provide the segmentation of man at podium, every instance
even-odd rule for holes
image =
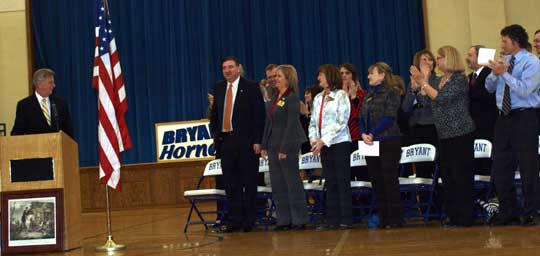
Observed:
[[[45,133],[50,133],[62,130],[71,137],[73,137],[71,120],[68,108],[66,102],[58,97],[51,95],[55,87],[54,76],[55,72],[47,68],[43,68],[36,71],[33,76],[33,85],[36,92],[18,102],[16,112],[16,117],[14,126],[10,135],[19,135]]]

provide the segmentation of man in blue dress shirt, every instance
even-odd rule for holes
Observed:
[[[485,85],[487,90],[492,93],[496,91],[496,99],[499,110],[499,116],[495,125],[493,155],[493,166],[492,175],[497,195],[500,201],[499,214],[492,220],[491,225],[508,225],[521,223],[523,226],[536,225],[537,211],[540,205],[540,186],[538,152],[538,121],[535,110],[540,106],[540,60],[525,49],[531,46],[528,40],[528,34],[521,25],[511,25],[501,29],[501,50],[504,55],[503,59],[489,62],[493,72],[487,77]],[[523,188],[524,210],[519,211],[514,183],[514,171],[517,163],[519,167]],[[520,221],[519,213],[523,213]]]

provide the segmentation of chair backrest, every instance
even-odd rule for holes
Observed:
[[[474,157],[477,158],[491,158],[492,144],[489,140],[481,139],[475,139],[474,144]]]
[[[203,176],[207,177],[210,176],[217,176],[222,175],[221,163],[220,159],[216,159],[207,163],[207,164],[204,171]]]
[[[361,155],[359,150],[355,150],[357,151],[352,152],[350,158],[350,166],[353,167],[363,166],[367,166],[366,159],[365,161],[365,156]]]
[[[269,172],[269,168],[268,159],[265,159],[261,157],[259,159],[259,173]]]
[[[436,149],[433,145],[429,144],[416,144],[406,147],[402,147],[402,152],[400,160],[400,164],[412,163],[421,162],[434,162],[436,155]]]
[[[299,159],[299,168],[300,170],[313,169],[317,169],[322,168],[321,162],[320,159],[320,155],[315,156],[312,152],[302,154]]]

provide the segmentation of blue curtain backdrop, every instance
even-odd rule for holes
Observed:
[[[207,105],[206,94],[214,83],[222,79],[220,58],[231,55],[237,56],[244,65],[247,78],[258,80],[264,77],[264,68],[269,63],[293,64],[298,70],[301,89],[316,82],[316,72],[319,65],[326,63],[339,64],[349,62],[355,64],[361,76],[361,81],[365,86],[368,66],[378,61],[385,61],[408,81],[408,71],[414,52],[425,47],[422,11],[422,0],[380,0],[376,1],[352,0],[229,0],[225,1],[199,0],[108,0],[115,37],[119,51],[129,106],[127,120],[134,148],[123,154],[123,163],[155,162],[155,123],[198,119],[204,118]],[[97,165],[97,96],[91,85],[94,48],[95,2],[91,0],[57,0],[53,1],[32,1],[32,23],[36,68],[49,67],[56,71],[56,94],[68,100],[74,123],[75,137],[79,144],[81,166]]]

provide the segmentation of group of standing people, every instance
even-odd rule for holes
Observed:
[[[377,62],[368,68],[369,87],[363,91],[353,64],[344,64],[339,67],[329,64],[320,65],[317,74],[320,92],[307,88],[305,92],[306,104],[299,99],[298,78],[295,68],[290,65],[270,65],[267,69],[267,86],[262,88],[240,76],[238,60],[232,56],[221,63],[225,80],[215,85],[212,94],[214,98],[210,116],[216,147],[222,162],[225,189],[230,203],[229,221],[221,230],[226,232],[251,231],[255,222],[255,207],[258,155],[269,158],[270,178],[277,213],[276,231],[305,229],[308,219],[306,197],[298,169],[298,155],[307,141],[309,150],[321,157],[326,190],[326,223],[316,228],[321,230],[350,228],[352,224],[352,201],[350,181],[357,176],[367,177],[372,183],[376,198],[381,228],[400,228],[404,223],[398,177],[398,168],[402,144],[430,143],[437,147],[444,193],[443,208],[447,216],[446,226],[472,226],[474,221],[473,187],[475,167],[473,147],[475,139],[481,138],[494,141],[492,167],[489,161],[481,165],[484,169],[491,170],[495,189],[501,204],[500,212],[492,221],[493,225],[521,224],[526,225],[536,224],[536,214],[540,206],[538,158],[538,124],[537,113],[540,106],[540,60],[525,49],[530,46],[525,29],[519,25],[510,25],[501,30],[503,58],[490,62],[489,67],[479,65],[477,59],[480,46],[472,46],[467,53],[466,61],[473,71],[467,78],[464,61],[458,50],[451,46],[443,46],[436,51],[436,56],[427,50],[416,52],[410,70],[411,85],[406,89],[403,81],[385,62]],[[380,146],[379,157],[366,157],[367,173],[351,173],[350,153],[356,149],[358,140],[370,145],[377,141]],[[524,201],[524,212],[518,210],[513,179],[517,165],[522,174]],[[420,177],[432,177],[433,164],[416,165],[416,175]],[[400,121],[403,115],[408,116],[407,136],[402,136]],[[435,67],[443,74],[437,77]]]

